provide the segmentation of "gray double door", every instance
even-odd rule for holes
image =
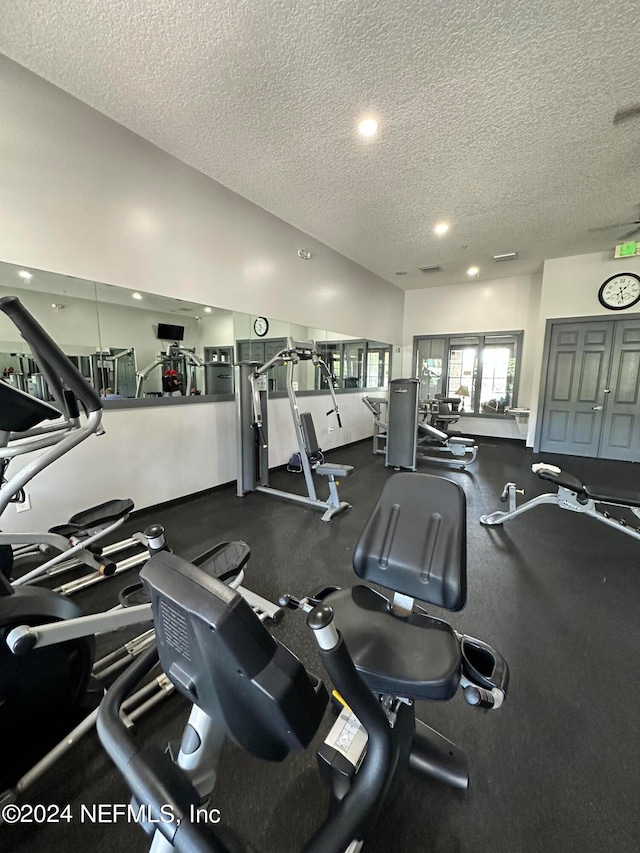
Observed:
[[[553,323],[550,339],[539,451],[617,460],[640,461],[640,318]]]

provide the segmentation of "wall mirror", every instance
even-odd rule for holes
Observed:
[[[233,365],[239,361],[252,360],[264,363],[286,347],[288,339],[315,342],[319,353],[336,377],[336,391],[387,387],[390,375],[391,346],[385,343],[363,340],[344,334],[216,307],[8,264],[0,262],[0,295],[17,295],[106,401],[147,401],[146,406],[167,397],[196,398],[234,394]],[[3,379],[44,400],[49,396],[38,367],[11,321],[3,313],[0,317],[0,372]],[[299,393],[326,390],[326,380],[310,360],[296,365],[294,387]],[[268,380],[271,393],[286,392],[286,367],[279,367],[269,372]]]
[[[33,270],[0,262],[0,296],[16,295],[38,320],[88,380],[92,382],[93,358],[99,347],[99,334],[95,283],[61,275]],[[4,313],[0,313],[0,374],[4,380],[24,391],[45,400],[50,397],[44,379],[26,344],[12,322]]]

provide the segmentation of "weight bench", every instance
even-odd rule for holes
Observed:
[[[635,538],[640,540],[640,526],[634,528],[623,518],[612,518],[609,510],[597,508],[603,506],[627,509],[640,519],[640,493],[631,493],[620,490],[596,488],[584,484],[574,476],[551,464],[540,462],[532,465],[532,471],[542,479],[550,482],[557,486],[557,493],[545,493],[517,506],[517,494],[524,494],[524,490],[518,490],[514,482],[506,483],[500,498],[501,502],[508,503],[508,509],[485,515],[480,518],[480,523],[489,526],[499,525],[539,505],[555,502],[561,509],[588,515]]]

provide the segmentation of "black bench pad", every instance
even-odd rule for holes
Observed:
[[[354,466],[335,463],[322,463],[314,469],[317,474],[324,476],[339,476],[346,477],[352,474],[354,470]]]
[[[541,479],[546,480],[563,487],[597,502],[616,504],[623,506],[640,507],[640,493],[636,493],[606,489],[585,485],[574,476],[564,471],[558,473],[542,469],[536,472]]]
[[[390,611],[388,599],[371,588],[359,585],[332,593],[322,602],[333,608],[336,626],[343,636],[355,665],[372,691],[425,701],[448,700],[455,694],[459,683],[461,667],[461,654],[458,640],[451,627],[447,623],[416,611],[407,617],[397,616]]]
[[[623,506],[636,507],[640,507],[640,494],[622,491],[613,491],[584,485],[584,491],[587,496],[597,502],[618,504]]]
[[[546,480],[555,484],[561,486],[579,494],[584,494],[584,486],[581,481],[569,473],[562,471],[558,473],[542,469],[536,472],[541,479]]]

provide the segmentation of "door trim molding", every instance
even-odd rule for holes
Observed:
[[[533,453],[539,453],[542,430],[542,423],[548,380],[548,369],[553,326],[557,324],[572,322],[602,322],[608,319],[613,320],[640,320],[640,313],[635,312],[628,314],[620,312],[620,316],[614,316],[610,313],[578,317],[567,317],[547,318],[545,330],[544,343],[537,412],[533,449]]]

